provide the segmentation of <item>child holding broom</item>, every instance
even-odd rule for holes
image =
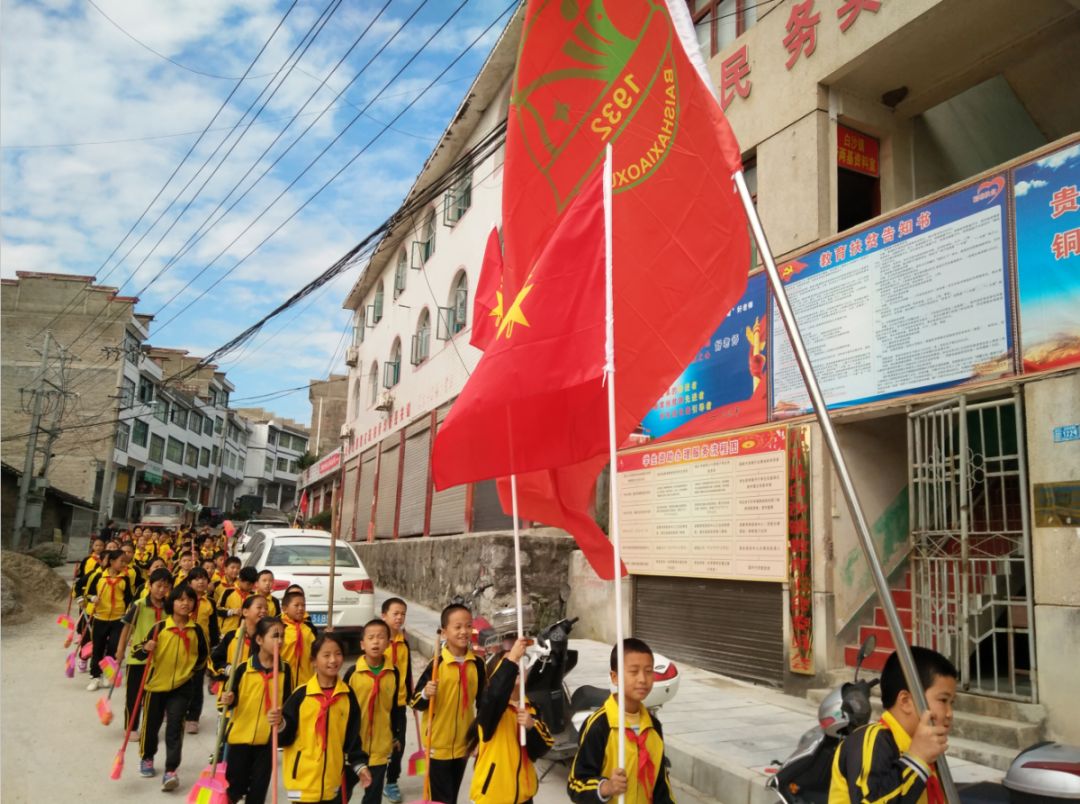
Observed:
[[[241,605],[241,617],[239,627],[225,634],[211,653],[210,672],[214,680],[224,682],[227,678],[227,667],[233,659],[236,649],[234,640],[242,639],[244,643],[240,655],[240,662],[246,662],[255,646],[255,635],[258,622],[267,616],[267,612],[265,599],[257,595],[250,595]]]
[[[243,799],[249,804],[263,804],[271,779],[272,764],[277,761],[271,749],[271,731],[278,729],[282,721],[281,705],[292,692],[293,685],[290,667],[279,659],[276,698],[271,692],[275,657],[280,655],[284,631],[282,624],[275,618],[265,617],[257,623],[255,634],[257,649],[232,677],[230,688],[221,696],[221,703],[232,712],[226,740],[228,744],[228,762],[226,767],[227,793],[230,803]],[[274,708],[270,702],[276,699],[278,705]]]
[[[188,585],[181,585],[171,592],[166,605],[167,619],[152,630],[150,637],[136,653],[137,658],[154,657],[145,685],[142,729],[140,735],[141,762],[140,775],[150,778],[155,774],[154,763],[161,726],[165,723],[166,760],[162,786],[163,791],[175,790],[179,785],[177,770],[181,761],[184,734],[183,719],[190,701],[192,683],[200,683],[196,672],[205,665],[209,653],[204,634],[191,616],[197,601],[196,593]]]
[[[140,687],[146,664],[145,658],[137,658],[135,654],[140,651],[153,630],[165,617],[164,606],[172,588],[172,575],[162,566],[152,571],[146,585],[147,594],[130,605],[122,620],[124,624],[117,654],[123,656],[128,645],[131,651],[126,658],[127,676],[124,722],[131,724],[132,729],[139,728],[140,714],[135,703],[137,692]]]
[[[313,645],[314,674],[307,684],[296,689],[285,703],[279,742],[285,749],[283,757],[284,783],[291,801],[334,804],[342,800],[342,789],[345,767],[349,766],[365,788],[372,783],[360,737],[361,723],[360,707],[351,689],[341,681],[338,674],[344,661],[344,650],[340,637],[332,633],[323,633]]]
[[[407,612],[407,604],[400,597],[390,597],[383,602],[381,608],[381,618],[390,627],[391,639],[386,651],[387,660],[397,669],[399,676],[399,689],[392,715],[392,724],[394,744],[387,768],[384,789],[384,795],[391,804],[400,804],[402,797],[398,783],[400,776],[407,729],[407,704],[414,692],[410,649],[405,636],[404,626]]]
[[[197,594],[197,602],[192,616],[206,638],[208,646],[212,650],[219,641],[218,626],[215,607],[206,594],[210,578],[202,567],[194,567],[187,577],[187,583]],[[202,683],[194,683],[192,691],[192,696],[186,717],[185,730],[187,734],[197,734],[202,710],[204,696]]]
[[[103,559],[105,570],[92,578],[87,585],[86,594],[93,607],[91,630],[93,649],[90,668],[91,680],[87,689],[93,691],[100,689],[102,673],[101,661],[107,656],[115,659],[123,626],[122,618],[134,598],[133,584],[126,572],[125,556],[119,549],[106,553]]]
[[[285,594],[282,604],[283,613],[282,620],[284,627],[284,640],[282,654],[285,661],[290,665],[295,683],[299,686],[307,683],[313,673],[311,648],[317,637],[314,627],[306,620],[305,597],[302,591],[290,591]]]
[[[362,655],[344,677],[344,681],[355,694],[361,710],[361,744],[368,757],[368,765],[372,779],[362,799],[363,804],[379,804],[382,797],[385,774],[393,747],[392,712],[396,704],[399,682],[399,672],[386,658],[386,648],[390,639],[390,627],[380,619],[368,621],[362,632]],[[351,797],[356,778],[350,778],[347,770],[347,799]]]

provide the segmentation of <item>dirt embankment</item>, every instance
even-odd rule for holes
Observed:
[[[32,614],[45,610],[50,611],[69,594],[69,587],[53,568],[32,556],[4,550],[0,555],[0,613],[4,626],[27,620]]]

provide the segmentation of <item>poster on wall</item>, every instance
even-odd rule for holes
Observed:
[[[780,581],[787,580],[788,501],[785,428],[773,428],[625,451],[617,458],[623,559],[630,574],[743,580]]]
[[[653,441],[687,437],[761,424],[767,420],[767,394],[768,324],[765,274],[759,273],[749,278],[745,292],[694,359],[645,417],[642,424],[645,435]]]
[[[937,200],[851,234],[780,266],[780,271],[828,407],[843,407],[1005,375],[1012,371],[1006,206],[1006,176],[1000,173]],[[788,339],[784,333],[774,341],[772,377],[774,414],[779,418],[809,411],[810,403]],[[773,304],[773,332],[782,332],[782,323]]]
[[[1080,202],[1080,142],[1059,150],[1013,171],[1016,231],[1016,252],[1023,370],[1028,373],[1080,364]]]

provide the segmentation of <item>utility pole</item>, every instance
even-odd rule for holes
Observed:
[[[21,545],[25,523],[27,505],[37,448],[37,442],[45,393],[45,380],[48,368],[48,354],[52,335],[51,331],[46,331],[43,345],[40,369],[32,393],[30,432],[28,438],[23,470],[20,480],[14,523],[13,545]]]
[[[123,386],[126,352],[122,341],[121,346],[117,351],[118,363],[116,386],[117,391],[116,396],[115,421],[110,439],[107,443],[106,456],[102,483],[97,526],[98,530],[105,527],[112,514],[113,495],[113,486],[115,482],[115,463],[116,435],[118,431],[121,414],[124,409]],[[113,347],[106,347],[106,355],[112,351]],[[133,404],[133,399],[127,404]]]

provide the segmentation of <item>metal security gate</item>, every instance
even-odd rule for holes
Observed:
[[[960,670],[962,686],[972,692],[1023,700],[1037,700],[1030,537],[1022,399],[1018,388],[1010,398],[972,403],[961,397],[909,412],[908,425],[910,499],[913,547],[912,576],[914,604],[913,643],[937,650],[950,658]]]

